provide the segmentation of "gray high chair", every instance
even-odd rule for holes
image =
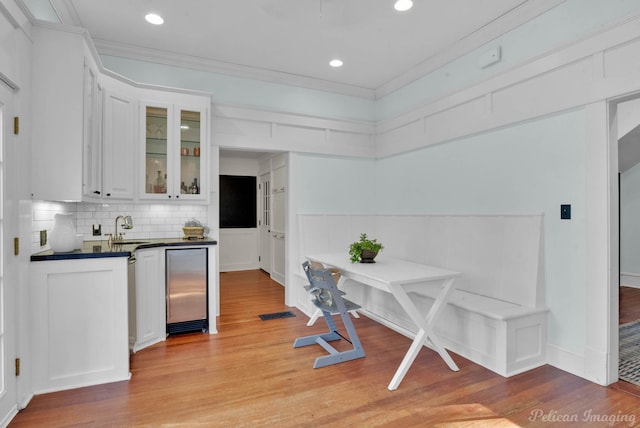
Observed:
[[[360,306],[342,297],[345,293],[338,289],[333,273],[328,269],[314,269],[307,260],[302,265],[310,284],[304,287],[313,297],[312,303],[322,311],[325,320],[329,329],[329,333],[319,334],[298,338],[294,342],[294,348],[317,344],[326,350],[330,354],[316,358],[313,368],[318,368],[364,357],[365,354],[348,311],[358,310]],[[338,351],[327,342],[343,339],[352,344],[354,349],[343,351]],[[339,333],[333,318],[334,315],[340,315],[348,337],[346,337]]]

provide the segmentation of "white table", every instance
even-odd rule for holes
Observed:
[[[389,390],[396,390],[419,352],[425,344],[437,352],[452,371],[460,370],[440,342],[433,330],[434,322],[446,305],[451,294],[454,289],[453,283],[461,273],[440,268],[379,255],[375,263],[370,264],[362,263],[351,263],[346,253],[307,254],[309,260],[322,263],[328,267],[334,267],[340,270],[342,275],[339,284],[347,278],[360,283],[392,294],[403,309],[419,329],[409,349],[388,386]],[[418,292],[422,289],[434,286],[441,287],[440,292],[426,315],[417,307],[407,293]]]

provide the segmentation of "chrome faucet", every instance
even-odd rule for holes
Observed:
[[[118,220],[122,219],[123,220],[121,225],[122,229],[128,230],[133,228],[133,222],[132,217],[128,215],[124,216],[119,214],[115,219],[114,226],[114,234],[105,234],[110,237],[108,243],[110,247],[114,243],[121,242],[125,233],[123,232],[118,233]]]

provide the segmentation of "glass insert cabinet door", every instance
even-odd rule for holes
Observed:
[[[169,129],[168,112],[168,108],[146,106],[146,134],[145,157],[145,193],[166,195],[168,190],[167,186],[168,172],[168,155],[169,151],[168,142]]]
[[[197,111],[180,110],[180,195],[200,195],[201,189],[201,113]]]
[[[203,112],[195,109],[184,109],[172,106],[156,106],[146,105],[145,110],[145,160],[144,195],[149,198],[170,199],[201,199],[204,192],[202,188],[203,133],[202,120]]]

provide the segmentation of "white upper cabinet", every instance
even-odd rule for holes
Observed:
[[[103,200],[117,199],[122,200],[130,200],[135,198],[135,169],[137,165],[137,141],[136,137],[137,113],[137,101],[132,97],[124,94],[136,94],[129,85],[105,79],[103,118],[102,177],[102,184],[101,195]]]
[[[69,201],[146,200],[207,202],[209,181],[208,169],[209,129],[211,96],[141,88],[133,83],[122,81],[100,71],[84,31],[35,25],[33,33],[34,42],[33,79],[33,127],[32,190],[33,198],[39,200]]]
[[[88,199],[99,198],[102,186],[102,170],[101,161],[102,141],[101,134],[103,98],[104,90],[99,82],[97,69],[93,67],[89,59],[85,57],[83,73],[83,174],[82,182],[83,199]]]
[[[32,115],[33,119],[32,138],[32,193],[34,199],[79,201],[88,190],[83,190],[83,181],[87,180],[86,186],[98,186],[99,172],[92,171],[84,173],[83,164],[94,165],[100,152],[101,120],[100,110],[101,94],[98,69],[83,34],[46,28],[36,25],[33,29],[33,67],[32,71],[33,91]]]
[[[140,115],[142,119],[141,132],[141,155],[140,198],[168,201],[206,201],[208,197],[208,179],[208,161],[209,135],[208,131],[210,104],[210,96],[186,95],[156,91],[146,93],[153,96],[155,100],[140,101]]]

